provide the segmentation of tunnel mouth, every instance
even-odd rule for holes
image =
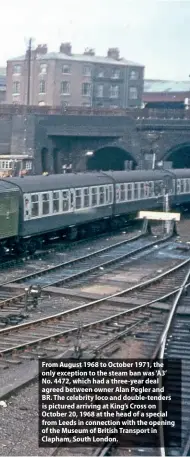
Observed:
[[[86,166],[88,171],[99,171],[101,170],[106,171],[110,170],[117,171],[126,170],[126,162],[130,162],[130,168],[135,170],[136,164],[135,160],[130,153],[121,148],[114,146],[107,146],[99,149],[94,152],[92,156],[88,158]]]
[[[165,157],[164,160],[171,161],[173,166],[173,168],[179,169],[190,168],[190,142],[189,144],[185,144],[179,145],[169,151]]]

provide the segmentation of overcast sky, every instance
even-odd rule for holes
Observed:
[[[0,66],[6,65],[6,60],[24,53],[28,37],[32,36],[34,40],[34,46],[40,43],[47,43],[50,51],[58,50],[60,42],[72,41],[73,52],[79,53],[83,51],[85,47],[95,48],[97,55],[106,55],[107,47],[119,47],[121,55],[127,59],[144,64],[146,69],[145,78],[151,78],[188,80],[190,72],[189,46],[190,42],[190,0],[62,0],[5,0],[1,8],[0,47]]]

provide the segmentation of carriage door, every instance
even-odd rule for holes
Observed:
[[[31,195],[29,194],[24,194],[23,210],[24,212],[24,220],[29,220],[31,217]]]
[[[70,210],[71,212],[75,211],[75,191],[74,189],[70,189]]]

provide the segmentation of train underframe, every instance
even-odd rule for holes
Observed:
[[[72,242],[73,241],[95,236],[105,232],[114,231],[118,230],[126,226],[126,224],[131,222],[136,218],[136,213],[131,214],[123,215],[110,218],[106,218],[84,224],[73,226],[59,230],[52,231],[47,233],[29,237],[22,238],[20,237],[8,239],[4,241],[0,244],[0,258],[4,257],[5,255],[13,253],[17,255],[32,254],[37,250],[41,250],[43,246],[49,244],[53,242],[57,239],[64,239]]]

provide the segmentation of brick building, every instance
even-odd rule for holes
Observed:
[[[106,57],[102,57],[96,56],[94,50],[90,49],[86,49],[84,53],[79,55],[72,53],[72,48],[70,43],[62,43],[58,52],[48,52],[47,45],[39,45],[31,54],[30,65],[27,54],[7,61],[7,103],[26,104],[28,91],[28,70],[30,66],[30,104],[32,105],[69,106],[86,106],[112,108],[116,108],[141,107],[142,101],[144,73],[144,66],[137,63],[132,62],[120,57],[119,50],[116,48],[109,49]]]
[[[6,101],[6,68],[4,68],[0,67],[0,103],[5,103]]]

